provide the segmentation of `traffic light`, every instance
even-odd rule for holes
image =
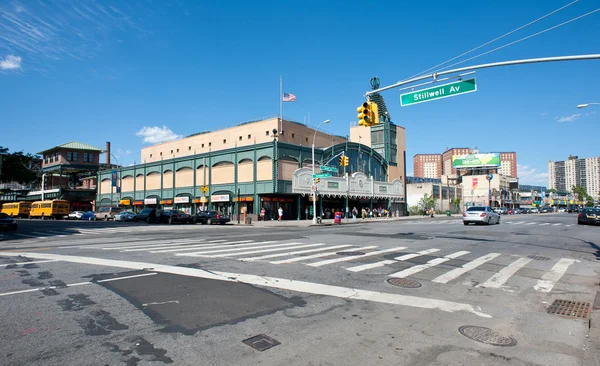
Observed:
[[[358,124],[361,126],[370,126],[371,118],[371,111],[369,107],[369,102],[364,102],[358,109],[357,107],[358,117]]]
[[[369,102],[370,108],[371,117],[370,120],[370,124],[371,126],[380,124],[379,123],[379,117],[378,106],[377,104],[373,102]]]
[[[340,166],[344,166],[344,155],[343,155],[339,157],[339,164]]]
[[[318,184],[320,182],[320,178],[315,178],[314,182],[315,180],[315,184]]]
[[[339,159],[339,165],[343,167],[345,167],[349,165],[349,157],[342,155]]]

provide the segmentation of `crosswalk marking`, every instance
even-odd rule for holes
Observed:
[[[381,267],[390,264],[396,263],[396,261],[394,260],[384,260],[379,262],[369,263],[365,264],[347,268],[346,269],[353,272],[359,272],[370,269]]]
[[[571,224],[569,224],[564,226],[569,227],[574,226]]]
[[[246,248],[240,247],[247,244],[241,244],[235,248],[227,249],[220,249],[205,251],[197,251],[190,253],[178,253],[174,255],[179,256],[191,256],[195,257],[200,256],[205,256],[206,254],[221,253],[229,253],[242,250],[249,249],[254,249],[273,248],[282,247],[300,244],[301,243],[289,243],[270,245],[261,245],[266,244],[276,243],[276,241],[266,241],[264,242],[260,242],[252,243],[253,247],[251,248]],[[260,246],[253,246],[258,245]]]
[[[549,223],[543,223],[538,226],[546,226],[551,224]]]
[[[345,256],[341,258],[337,258],[326,260],[308,264],[310,266],[315,267],[319,267],[325,265],[347,261],[350,261],[355,259],[367,257],[386,253],[391,252],[398,251],[406,249],[406,247],[397,247],[389,249],[377,251],[367,253],[363,255],[349,256]]]
[[[14,235],[21,237],[32,238],[38,238],[36,237],[38,236],[25,234],[18,233],[14,234]]]
[[[465,263],[463,266],[450,271],[432,280],[433,282],[440,283],[444,284],[464,274],[469,271],[474,269],[487,262],[501,255],[500,253],[491,253],[476,259],[470,262]]]
[[[531,261],[531,259],[527,258],[520,258],[509,265],[501,270],[483,283],[478,285],[477,287],[490,288],[499,288],[515,273]]]
[[[291,263],[300,261],[310,259],[325,257],[335,255],[337,254],[337,251],[331,251],[333,252],[322,253],[306,256],[302,256],[288,259],[270,262],[272,264],[276,264]],[[366,246],[368,247],[362,247],[358,249],[363,250],[378,248],[376,247],[378,246]]]
[[[514,225],[519,225],[525,223],[524,221],[520,221],[516,222],[513,222]]]
[[[535,222],[531,222],[529,223],[525,224],[527,225],[534,225],[537,223]]]
[[[273,246],[268,247],[268,249],[254,250],[243,252],[212,255],[208,257],[215,258],[232,256],[247,255],[262,253],[278,251],[285,250],[289,249],[287,248],[273,248]],[[324,244],[318,243],[320,244],[309,244],[299,245],[294,248],[305,248],[318,246],[322,246]],[[289,243],[292,244],[301,244],[299,243]]]
[[[402,261],[408,260],[417,257],[437,252],[441,249],[432,248],[432,249],[425,250],[415,253],[408,254],[398,257],[395,258],[395,260]]]
[[[169,249],[159,250],[152,250],[148,252],[152,253],[166,253],[182,251],[187,251],[199,249],[220,247],[224,246],[229,247],[234,247],[235,244],[239,244],[253,243],[253,240],[245,240],[241,241],[223,242],[218,245],[205,244],[195,244],[195,243],[184,245],[178,246],[174,246]],[[251,245],[253,244],[246,244]]]
[[[333,246],[321,248],[304,250],[298,251],[280,253],[254,257],[241,258],[240,261],[252,261],[261,260],[279,257],[295,255],[299,254],[312,253],[327,250],[337,249],[350,247],[352,245],[339,245],[337,246]],[[323,244],[322,242],[317,244]]]
[[[0,264],[0,267],[10,266],[13,265],[17,265],[36,264],[46,263],[51,262],[56,262],[60,260],[40,260],[38,261],[19,262],[8,263]]]
[[[158,247],[152,246],[141,247],[129,249],[121,250],[121,252],[128,252],[145,251],[158,250],[183,246],[182,243],[174,242],[166,246],[162,246]],[[192,241],[185,243],[190,245],[195,244],[212,244],[216,247],[223,245],[227,241],[223,240],[204,241],[201,239],[196,240],[192,242]]]
[[[555,226],[559,226],[563,224],[561,223],[556,223],[551,225]]]
[[[554,286],[557,282],[566,272],[569,266],[575,262],[575,259],[561,258],[553,267],[550,271],[544,274],[534,287],[535,291],[546,292],[550,292]]]
[[[471,252],[467,251],[460,251],[448,255],[444,257],[440,258],[436,258],[431,260],[424,264],[411,267],[399,272],[390,275],[390,277],[396,277],[403,278],[417,273],[429,268],[436,266],[440,264],[467,254]]]
[[[100,247],[104,250],[124,250],[144,248],[149,249],[153,248],[154,249],[168,248],[173,246],[180,245],[188,243],[190,244],[195,243],[208,243],[203,239],[188,239],[186,240],[174,240],[166,241],[162,243],[158,244],[153,241],[149,241],[145,243],[141,243],[133,245],[126,245],[108,246],[110,247],[102,246],[96,246],[96,249]],[[212,241],[215,242],[222,242],[226,240],[224,240]],[[150,244],[154,242],[156,244]]]

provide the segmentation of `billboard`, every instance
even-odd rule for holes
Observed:
[[[467,168],[494,167],[500,167],[500,153],[487,153],[485,154],[479,154],[457,155],[452,155],[452,167],[456,169]]]

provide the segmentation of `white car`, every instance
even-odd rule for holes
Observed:
[[[114,220],[117,221],[133,221],[135,215],[136,214],[130,211],[123,211],[114,216]]]
[[[492,208],[488,206],[474,206],[468,208],[463,214],[463,224],[467,225],[471,223],[476,223],[474,224],[483,223],[488,225],[495,224],[500,224],[501,216],[492,210]]]
[[[80,211],[73,211],[68,215],[67,219],[72,220],[81,220],[81,219],[85,213],[86,212]]]

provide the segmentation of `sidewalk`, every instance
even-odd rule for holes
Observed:
[[[324,226],[330,226],[334,225],[334,219],[323,219],[321,224],[314,225],[311,220],[285,220],[280,222],[276,220],[258,221],[259,222],[253,221],[252,224],[248,225],[242,223],[232,222],[236,225],[250,227],[301,227]],[[352,218],[348,219],[342,219],[342,225],[357,224],[381,223],[397,221],[420,220],[432,220],[449,219],[461,217],[463,216],[461,215],[444,216],[440,215],[433,218],[433,219],[428,216],[406,216],[387,218],[379,218],[363,219],[357,218],[355,222]]]

